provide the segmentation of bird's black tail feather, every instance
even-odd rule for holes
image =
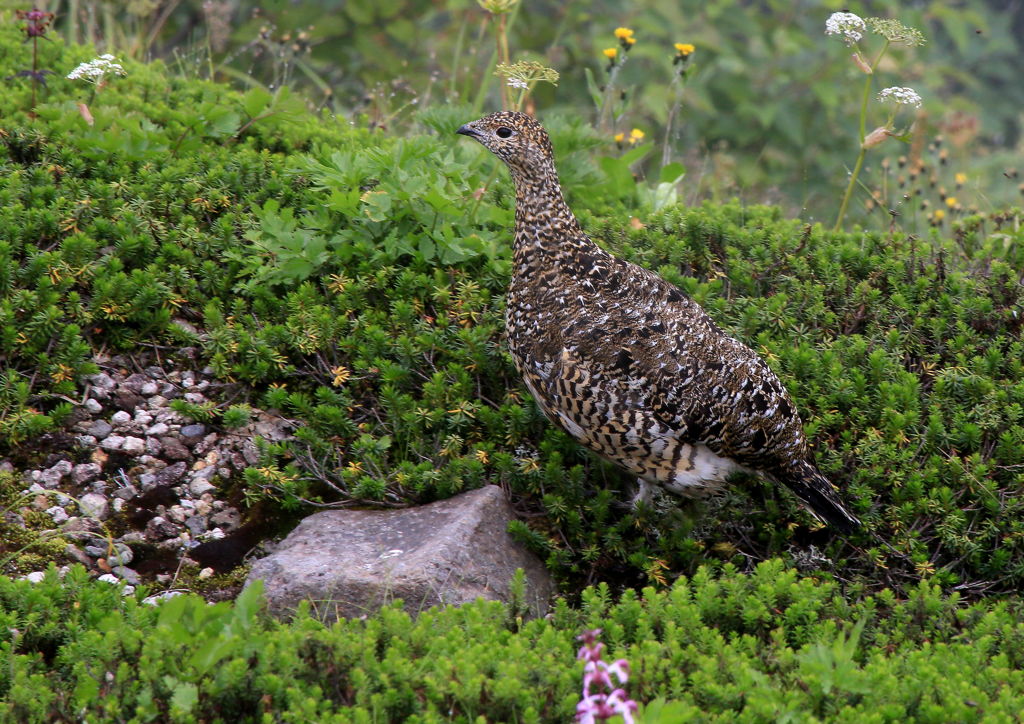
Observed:
[[[805,461],[777,476],[780,481],[793,491],[815,516],[846,534],[852,533],[861,528],[861,521],[843,505],[836,490],[827,478],[819,472],[814,464],[809,461]]]

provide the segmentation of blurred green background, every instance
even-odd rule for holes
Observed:
[[[543,117],[562,113],[594,124],[597,115],[585,77],[588,68],[599,85],[607,77],[602,49],[617,45],[612,31],[620,25],[634,29],[636,41],[618,79],[627,101],[613,131],[643,130],[656,151],[633,169],[657,178],[666,118],[673,101],[673,43],[693,43],[697,48],[669,146],[669,157],[688,168],[680,189],[683,202],[738,197],[745,202],[779,203],[790,213],[831,224],[857,152],[857,127],[862,79],[841,39],[824,35],[825,18],[837,10],[894,18],[925,33],[927,45],[910,49],[893,46],[878,71],[874,91],[893,85],[914,87],[924,99],[910,146],[891,140],[869,154],[849,219],[888,227],[891,208],[908,230],[919,230],[929,215],[920,202],[930,198],[930,209],[945,208],[945,196],[954,194],[964,213],[986,213],[1020,203],[1023,190],[1016,168],[1022,150],[1024,9],[1020,0],[921,1],[910,3],[856,3],[843,8],[819,0],[742,2],[735,0],[657,0],[578,2],[523,0],[506,16],[511,60],[536,59],[562,74],[557,88],[541,83],[534,92],[535,110]],[[493,76],[495,18],[474,0],[271,0],[259,4],[244,0],[74,0],[49,3],[58,30],[68,41],[93,42],[99,49],[143,59],[160,58],[183,74],[233,79],[240,84],[298,88],[313,106],[322,106],[359,124],[399,131],[416,122],[419,109],[446,105],[474,115],[500,108],[498,79]],[[867,128],[884,123],[885,111],[873,102]],[[918,161],[927,165],[914,181],[906,172]],[[617,151],[607,127],[602,133],[612,153]],[[3,7],[27,9],[26,4],[4,0]],[[901,154],[911,159],[906,169],[899,168]]]

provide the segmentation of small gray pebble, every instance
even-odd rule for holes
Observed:
[[[49,468],[63,476],[69,475],[75,465],[69,460],[61,460]]]
[[[108,514],[108,502],[106,497],[98,493],[89,492],[82,496],[79,501],[79,507],[83,516],[99,520],[105,519]]]
[[[155,473],[153,486],[167,486],[175,484],[186,474],[188,467],[185,462],[178,462],[163,469]]]
[[[205,518],[199,515],[188,518],[185,522],[185,524],[190,533],[194,537],[198,537],[204,534],[207,529],[207,524]]]
[[[168,436],[159,439],[163,447],[163,457],[168,460],[186,460],[190,458],[191,454],[181,441],[176,438]]]
[[[99,443],[101,448],[108,450],[120,450],[125,441],[125,437],[118,435],[109,435]]]
[[[189,485],[189,490],[192,495],[197,498],[199,498],[204,494],[216,490],[216,486],[212,484],[207,480],[201,477],[195,477]]]
[[[95,463],[84,463],[74,466],[71,472],[71,478],[73,482],[79,485],[89,482],[99,477],[102,471],[101,466]]]
[[[125,566],[115,566],[112,570],[115,575],[132,585],[138,585],[142,582],[138,573],[134,570]]]
[[[97,438],[105,438],[112,432],[113,426],[108,422],[104,420],[95,420],[89,427],[87,431],[91,435]]]
[[[67,512],[61,506],[54,506],[46,510],[46,513],[52,517],[54,523],[59,524],[67,521],[69,517]]]
[[[113,553],[107,557],[108,562],[113,566],[118,565],[126,566],[132,562],[134,555],[130,547],[123,543],[116,541],[113,545],[114,549]]]
[[[111,390],[115,385],[115,382],[111,376],[103,372],[102,372],[88,376],[87,379],[95,388]]]
[[[50,469],[39,472],[38,480],[45,488],[52,489],[59,487],[61,480],[63,476],[57,471]]]
[[[146,434],[150,436],[159,436],[166,435],[170,430],[169,426],[163,422],[158,422],[147,429]]]
[[[146,367],[144,371],[150,378],[155,380],[162,379],[166,377],[166,373],[162,368],[158,366],[152,365],[153,366]]]
[[[132,499],[138,494],[138,490],[135,485],[130,484],[117,488],[113,493],[113,497],[117,499],[126,501]]]
[[[203,436],[206,430],[205,425],[198,423],[187,425],[188,426],[183,426],[180,431],[181,436],[185,438],[199,438]]]

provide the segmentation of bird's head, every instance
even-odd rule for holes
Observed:
[[[505,162],[515,180],[532,180],[554,173],[553,154],[549,136],[540,123],[525,113],[513,111],[503,111],[494,113],[459,127],[457,133],[472,137]]]

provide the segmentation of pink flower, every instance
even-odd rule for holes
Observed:
[[[633,713],[639,708],[636,702],[627,698],[626,692],[621,688],[614,688],[617,684],[625,684],[629,677],[629,662],[625,659],[619,659],[611,663],[601,660],[601,652],[605,645],[597,639],[601,632],[600,628],[583,633],[578,639],[584,642],[579,650],[577,658],[586,661],[584,668],[582,697],[577,706],[576,720],[584,724],[595,724],[606,721],[615,716],[622,716],[624,724],[634,724]],[[591,692],[604,692],[612,689],[611,694]]]
[[[585,667],[583,681],[583,697],[589,696],[591,687],[602,688],[613,688],[615,684],[612,679],[613,674],[621,685],[628,681],[629,663],[624,659],[620,659],[610,664],[599,659],[588,661]]]
[[[18,18],[27,21],[23,29],[27,38],[45,37],[49,25],[55,16],[53,13],[47,12],[34,8],[29,11],[17,10],[16,14]]]
[[[605,721],[617,715],[622,716],[624,724],[634,724],[633,713],[637,710],[638,706],[636,702],[628,699],[626,693],[621,689],[617,689],[609,695],[603,694],[596,694],[582,699],[577,706],[576,720],[582,724],[595,724],[600,721]]]

